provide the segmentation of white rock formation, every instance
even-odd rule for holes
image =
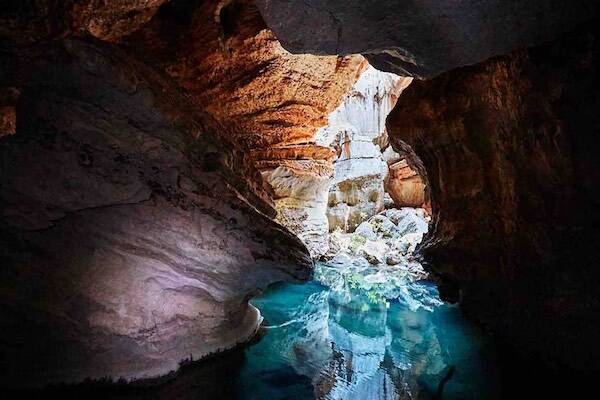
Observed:
[[[337,150],[338,157],[334,164],[334,179],[329,194],[329,208],[327,213],[330,232],[338,227],[345,231],[352,231],[365,219],[384,209],[384,180],[388,172],[387,164],[382,155],[382,149],[388,140],[385,128],[385,119],[395,104],[400,93],[411,82],[412,78],[403,78],[390,73],[381,72],[370,66],[364,72],[340,105],[329,117],[328,124],[317,132],[316,144],[333,147]]]
[[[312,257],[315,258],[326,253],[329,249],[328,236],[329,228],[326,216],[328,193],[331,181],[328,173],[318,174],[313,171],[308,171],[304,173],[296,168],[293,170],[284,166],[280,166],[274,169],[263,171],[262,175],[275,191],[275,205],[278,211],[277,221],[292,231],[307,247]]]

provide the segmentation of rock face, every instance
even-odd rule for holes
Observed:
[[[409,166],[407,159],[403,159],[389,164],[389,173],[386,181],[385,188],[386,192],[390,195],[397,207],[424,207],[427,201],[426,198],[425,184],[421,176]]]
[[[7,135],[14,134],[16,131],[16,110],[15,106],[20,92],[15,88],[11,87],[0,88],[0,137]]]
[[[327,251],[327,221],[325,215],[326,199],[332,168],[332,153],[327,149],[314,144],[316,130],[326,123],[327,117],[341,101],[366,66],[366,62],[362,56],[339,57],[335,56],[295,55],[283,49],[273,34],[266,26],[253,1],[209,1],[196,2],[174,2],[164,7],[162,12],[148,25],[125,41],[129,48],[149,63],[160,67],[197,100],[198,104],[219,120],[239,127],[233,133],[232,140],[245,149],[261,171],[274,192],[275,205],[278,211],[278,221],[299,235],[315,257]]]
[[[398,150],[409,144],[421,158],[422,165],[412,165],[419,170],[425,169],[431,189],[435,224],[423,251],[446,284],[445,296],[459,298],[465,309],[499,335],[537,358],[591,373],[600,369],[597,341],[600,305],[597,249],[600,244],[597,200],[600,193],[598,166],[600,118],[597,110],[600,105],[600,82],[597,70],[600,63],[600,33],[597,28],[587,27],[556,42],[490,60],[479,65],[455,70],[429,81],[415,82],[404,92],[402,101],[390,115],[387,122],[391,140]]]
[[[247,301],[255,292],[278,280],[307,279],[312,262],[300,241],[270,219],[276,215],[258,173],[229,138],[230,132],[151,70],[115,48],[92,42],[71,39],[47,46],[32,54],[23,52],[0,64],[4,67],[16,61],[21,93],[17,107],[17,133],[0,139],[0,245],[1,263],[0,364],[2,371],[0,385],[31,385],[109,376],[128,378],[159,375],[177,368],[179,361],[191,356],[196,359],[248,339],[254,333],[261,316]]]
[[[366,64],[364,58],[359,56],[334,56],[294,55],[285,50],[267,27],[253,2],[248,0],[232,1],[205,0],[198,2],[174,2],[166,5],[163,11],[140,31],[126,40],[126,44],[144,60],[162,69],[197,100],[199,104],[216,118],[237,125],[239,135],[233,139],[246,148],[264,150],[270,147],[313,142],[315,131],[326,123],[327,115],[334,110],[351,87]]]
[[[308,248],[314,259],[328,252],[328,237],[329,227],[327,217],[328,194],[333,173],[332,162],[335,153],[329,148],[312,145],[306,145],[271,149],[253,153],[253,158],[262,171],[263,177],[273,190],[275,206],[278,211],[277,221],[297,235]]]
[[[413,2],[400,2],[389,0],[351,0],[342,2],[334,0],[256,0],[257,4],[267,24],[275,33],[285,48],[296,53],[331,54],[364,54],[372,65],[382,70],[418,77],[433,76],[456,67],[477,63],[495,55],[504,54],[518,47],[538,44],[556,37],[560,34],[597,15],[600,10],[600,3],[595,0],[582,0],[575,2],[566,2],[562,0],[539,0],[533,1],[505,0],[455,1],[422,0]]]
[[[4,3],[0,12],[0,42],[18,43],[22,45],[30,45],[37,42],[60,37],[70,34],[78,34],[82,35],[91,34],[97,38],[109,41],[115,41],[135,31],[148,21],[157,12],[159,7],[170,0],[25,0],[21,1],[8,1]]]
[[[336,148],[338,156],[334,163],[334,177],[329,195],[327,215],[330,231],[339,228],[345,231],[352,231],[365,219],[384,209],[384,181],[388,172],[387,163],[383,160],[382,149],[386,144],[385,119],[395,104],[400,93],[410,82],[411,78],[401,78],[392,74],[380,72],[370,66],[364,72],[340,105],[329,117],[329,123],[318,131],[316,140],[318,144]]]

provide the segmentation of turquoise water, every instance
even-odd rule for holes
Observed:
[[[315,281],[302,284],[277,284],[252,301],[264,316],[265,335],[260,341],[246,349],[244,360],[235,385],[241,399],[433,399],[494,399],[496,391],[495,372],[490,360],[489,345],[479,331],[466,322],[457,307],[441,303],[435,285],[423,281],[406,283],[408,292],[419,294],[414,302],[381,300],[367,291],[352,285],[348,290],[332,290]]]

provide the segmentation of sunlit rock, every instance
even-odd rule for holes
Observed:
[[[321,159],[315,154],[307,154],[305,158],[312,157],[312,159],[303,159],[291,158],[289,154],[282,152],[275,157],[268,160],[260,159],[258,165],[262,170],[263,177],[273,190],[275,205],[278,212],[277,221],[297,235],[307,247],[314,259],[328,252],[329,245],[328,240],[329,226],[326,214],[328,196],[333,170],[331,166],[331,159],[333,155],[329,149],[323,149],[325,159]],[[314,147],[306,146],[310,150]],[[297,158],[299,153],[294,153]]]
[[[334,175],[333,184],[330,190],[328,215],[330,231],[339,227],[345,231],[352,231],[364,220],[384,209],[385,193],[383,183],[388,173],[388,167],[381,153],[386,144],[385,119],[397,100],[400,93],[410,82],[411,78],[401,78],[389,73],[383,73],[370,66],[362,74],[352,89],[346,96],[340,106],[330,115],[328,124],[317,132],[316,143],[321,145],[335,147],[338,155],[334,163]]]
[[[426,204],[425,185],[422,178],[417,172],[410,168],[406,160],[402,159],[389,165],[389,174],[387,178],[385,187],[386,191],[391,197],[397,207],[422,207]]]
[[[377,265],[383,263],[385,259],[385,255],[389,248],[383,242],[367,240],[365,244],[361,246],[360,250],[360,254],[371,264]]]
[[[266,25],[252,0],[221,1],[207,0],[201,2],[187,1],[169,2],[163,8],[164,12],[160,13],[135,34],[127,38],[126,45],[142,59],[161,69],[190,94],[199,105],[223,123],[236,125],[239,129],[231,132],[234,141],[249,150],[266,150],[270,147],[311,143],[317,130],[326,123],[327,117],[340,103],[343,97],[357,80],[366,63],[362,56],[322,56],[307,54],[292,54],[283,48],[275,36]]]

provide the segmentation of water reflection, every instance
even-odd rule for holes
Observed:
[[[433,398],[456,399],[494,399],[494,383],[491,378],[495,373],[486,361],[485,344],[479,334],[463,320],[458,309],[447,305],[437,305],[433,307],[414,307],[403,301],[381,301],[363,290],[334,291],[316,282],[300,285],[280,284],[253,301],[262,310],[267,322],[267,334],[260,342],[246,350],[246,359],[238,379],[239,397],[245,399],[429,399]],[[440,304],[435,287],[427,282],[412,282],[414,293],[419,293],[424,304]]]

